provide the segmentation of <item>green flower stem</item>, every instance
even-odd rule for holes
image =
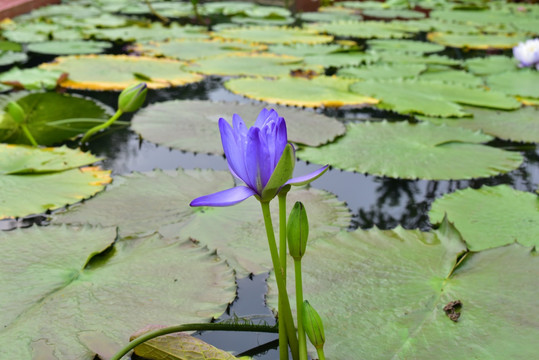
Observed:
[[[288,340],[292,354],[293,360],[299,360],[298,344],[291,310],[285,282],[283,276],[282,268],[280,264],[278,252],[274,234],[270,210],[269,202],[260,202],[261,204],[268,241],[275,275],[278,289],[279,299],[282,299],[282,313],[279,313],[279,322],[284,321],[285,323]]]
[[[157,337],[177,332],[192,331],[206,331],[210,330],[215,331],[240,331],[276,333],[277,329],[273,326],[263,325],[239,324],[215,323],[197,323],[193,324],[186,324],[173,326],[160,329],[150,332],[136,338],[114,355],[110,360],[119,360],[130,351],[142,343]]]
[[[324,352],[322,346],[321,348],[317,348],[318,360],[325,360],[325,357]]]
[[[287,250],[286,240],[287,234],[286,215],[286,196],[288,191],[281,191],[278,196],[279,204],[279,234],[280,238],[279,247],[279,256],[283,274],[285,286],[286,286],[287,276],[287,264],[286,260]],[[279,324],[279,339],[280,359],[284,360],[288,360],[288,341],[286,332],[285,323],[280,321]],[[279,297],[278,310],[280,315],[282,314],[283,306],[281,297]]]
[[[37,147],[38,145],[38,144],[32,135],[30,131],[25,123],[21,124],[20,123],[21,128],[23,131],[25,135],[32,145],[32,146]]]
[[[81,144],[84,144],[92,135],[101,130],[107,128],[119,118],[123,113],[119,108],[116,113],[107,121],[88,130],[81,140],[80,141]]]
[[[299,360],[307,360],[306,336],[303,325],[303,298],[302,281],[301,262],[301,258],[299,258],[294,260],[295,275],[296,297],[297,315],[298,329],[299,353]]]

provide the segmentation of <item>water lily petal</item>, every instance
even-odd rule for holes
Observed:
[[[257,118],[254,125],[255,127],[262,128],[266,122],[266,121],[271,115],[271,111],[274,111],[275,113],[275,110],[269,110],[265,108],[263,108],[257,117]]]
[[[233,175],[244,181],[247,176],[246,173],[245,165],[243,161],[243,156],[240,150],[241,149],[236,142],[236,138],[233,129],[225,119],[221,118],[219,120],[219,129],[220,131],[222,144],[229,168]]]
[[[328,169],[330,165],[327,165],[307,175],[305,175],[293,178],[289,180],[284,184],[287,184],[297,186],[305,185],[315,180],[325,173]]]
[[[254,190],[260,195],[263,187],[260,174],[261,170],[259,161],[261,149],[260,134],[260,129],[256,127],[251,127],[248,132],[247,138],[248,138],[246,150],[245,155],[245,166],[248,179],[243,179],[247,185]]]
[[[193,207],[202,206],[212,206],[219,207],[230,206],[238,203],[246,199],[251,196],[256,194],[254,190],[244,186],[239,186],[225,190],[215,193],[199,197],[193,200],[189,205]]]

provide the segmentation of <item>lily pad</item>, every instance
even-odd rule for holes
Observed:
[[[448,33],[435,32],[427,34],[427,40],[446,46],[461,48],[476,49],[480,49],[484,50],[491,49],[511,49],[516,46],[520,42],[526,40],[526,36],[521,34],[487,34],[489,35],[481,34],[456,34]]]
[[[24,229],[0,235],[0,250],[10,261],[0,264],[4,290],[0,296],[0,304],[4,310],[0,316],[2,355],[12,359],[28,359],[49,354],[51,358],[91,360],[96,355],[84,345],[84,335],[100,333],[119,346],[125,345],[131,333],[150,323],[157,322],[166,325],[207,321],[223,312],[235,296],[234,276],[231,270],[206,249],[194,249],[191,245],[168,241],[158,236],[114,243],[116,235],[114,229],[52,227]]]
[[[256,43],[277,44],[292,44],[297,43],[318,44],[331,42],[333,38],[332,36],[320,35],[316,31],[312,30],[287,27],[268,27],[253,26],[249,27],[243,27],[223,29],[215,33],[215,36],[226,39],[230,39]]]
[[[525,97],[539,98],[539,72],[531,69],[524,69],[517,71],[510,71],[491,75],[486,78],[487,85],[494,90],[502,92],[507,94]]]
[[[39,67],[43,69],[58,70],[69,74],[68,79],[62,82],[61,86],[76,89],[99,90],[122,90],[128,86],[140,82],[136,75],[141,74],[151,79],[146,81],[148,88],[160,88],[184,85],[202,80],[202,76],[184,71],[180,68],[184,63],[169,59],[158,59],[147,57],[137,57],[121,55],[87,55],[83,56],[75,56],[59,57],[52,63],[41,64]]]
[[[271,45],[267,48],[269,52],[277,54],[301,57],[312,55],[321,55],[333,53],[343,49],[342,45],[336,44],[305,44],[299,43],[297,44],[284,45],[282,44]]]
[[[305,69],[305,65],[302,62],[302,58],[293,57],[285,55],[278,55],[266,53],[256,54],[250,54],[234,53],[236,54],[222,55],[204,59],[200,59],[186,66],[185,69],[194,72],[209,75],[213,75],[232,76],[236,75],[253,76],[276,77],[289,75],[292,71],[300,68]],[[323,68],[319,66],[311,66],[306,69],[318,73],[322,72]]]
[[[461,84],[466,85],[470,87],[478,87],[483,86],[483,81],[481,78],[477,77],[470,73],[463,71],[456,70],[452,69],[436,71],[429,71],[422,73],[419,77],[420,80],[435,81],[439,81],[445,83],[450,83]]]
[[[351,85],[350,90],[365,96],[372,96],[382,100],[381,107],[403,113],[418,113],[427,115],[447,117],[452,116],[462,117],[468,115],[459,104],[485,107],[508,110],[520,108],[520,104],[513,98],[498,91],[489,91],[475,87],[467,87],[466,85],[445,83],[434,81],[396,80],[375,81],[359,82]]]
[[[465,65],[468,70],[473,73],[477,75],[489,75],[509,71],[513,71],[517,69],[517,62],[512,58],[505,56],[490,56],[482,58],[474,58],[466,60]]]
[[[55,93],[34,93],[32,94],[21,94],[6,96],[0,96],[0,141],[9,143],[30,144],[23,131],[5,111],[7,104],[11,101],[16,101],[26,113],[26,122],[28,129],[38,144],[50,146],[74,137],[105,121],[111,114],[105,108],[94,101],[77,96]],[[68,122],[69,119],[81,119],[81,121]],[[52,107],[56,111],[49,111]]]
[[[511,171],[519,167],[523,160],[520,154],[482,145],[480,143],[492,140],[489,136],[459,128],[435,126],[429,123],[411,124],[405,122],[391,123],[385,121],[376,123],[370,122],[349,124],[345,136],[332,143],[316,148],[302,147],[297,153],[298,157],[307,161],[320,164],[328,163],[340,169],[396,178],[440,180],[445,179],[467,179],[492,176]]]
[[[241,52],[252,52],[264,50],[267,48],[261,45],[247,44],[242,42],[213,40],[173,40],[166,42],[153,42],[141,44],[137,44],[135,48],[136,51],[146,55],[157,56],[163,56],[183,60],[194,60],[201,59],[213,56]]]
[[[101,53],[112,46],[109,42],[85,40],[86,41],[73,40],[75,41],[52,41],[28,44],[27,49],[32,52],[42,54],[57,55],[93,54]]]
[[[372,21],[337,21],[339,22],[309,24],[308,28],[321,32],[325,32],[337,36],[342,36],[355,38],[368,39],[374,38],[378,39],[399,38],[405,38],[413,36],[413,33],[399,28],[391,23]]]
[[[22,45],[18,43],[7,41],[0,41],[0,51],[6,51],[21,52],[22,50]]]
[[[421,72],[425,71],[427,67],[421,64],[405,64],[373,64],[360,67],[350,67],[338,70],[337,76],[346,78],[359,79],[384,79],[407,78],[417,77]]]
[[[16,67],[12,67],[9,71],[0,74],[0,83],[17,88],[21,88],[29,90],[42,90],[46,89],[50,90],[56,88],[63,74],[63,72],[55,70],[45,70],[37,68],[20,69]]]
[[[375,55],[368,53],[355,51],[353,52],[338,52],[326,54],[318,55],[309,55],[304,57],[304,63],[311,65],[317,65],[325,67],[335,67],[354,66],[362,64],[369,64],[374,62],[378,59]]]
[[[269,271],[272,267],[264,224],[259,202],[254,197],[232,207],[220,208],[204,208],[196,212],[194,218],[183,227],[171,225],[167,226],[161,231],[166,235],[175,235],[182,239],[190,238],[204,246],[217,249],[217,253],[226,259],[228,263],[234,268],[238,276],[242,277],[252,273],[257,274]],[[310,224],[309,241],[315,243],[349,226],[350,216],[349,211],[343,203],[337,200],[335,196],[324,191],[314,189],[304,190],[294,190],[287,195],[287,208],[291,209],[295,201],[302,201],[307,209]],[[274,221],[278,220],[278,205],[274,205],[271,210]],[[193,193],[195,197],[206,193]]]
[[[161,145],[187,151],[200,153],[223,154],[217,121],[221,116],[230,122],[234,113],[239,114],[248,126],[252,126],[261,108],[261,105],[248,104],[213,103],[206,101],[189,100],[183,101],[176,100],[153,104],[148,106],[137,113],[132,120],[132,128],[144,138]],[[341,122],[323,115],[291,108],[271,106],[287,121],[288,140],[295,143],[317,146],[328,142],[345,133],[345,127]]]
[[[377,56],[383,61],[389,63],[399,64],[406,63],[412,63],[434,65],[439,65],[456,66],[460,65],[460,61],[450,58],[446,56],[436,55],[425,56],[421,54],[413,53],[408,53],[388,51],[372,51]]]
[[[94,29],[85,31],[86,34],[94,36],[98,39],[109,40],[134,41],[146,41],[150,40],[157,41],[162,41],[168,39],[186,38],[195,39],[203,39],[209,37],[204,28],[199,26],[179,26],[178,24],[174,23],[167,27],[164,26],[159,23],[152,23],[145,27],[134,25],[126,27],[106,29]]]
[[[478,130],[501,139],[505,140],[534,143],[539,142],[539,111],[533,107],[524,107],[514,111],[497,111],[474,108],[467,108],[466,111],[472,113],[474,118],[464,118],[460,119],[446,118],[437,118],[419,117],[420,120],[428,121],[435,124],[459,127],[477,131]]]
[[[440,223],[445,213],[454,222],[468,245],[469,250],[480,251],[517,242],[525,246],[539,246],[539,200],[537,194],[530,193],[516,190],[506,185],[500,185],[492,187],[484,186],[479,189],[469,188],[452,193],[435,200],[429,213],[430,221],[434,223]]]
[[[367,17],[383,19],[393,19],[397,18],[402,19],[420,19],[425,17],[424,13],[412,10],[402,9],[366,9],[361,12],[363,16]]]
[[[341,12],[333,11],[335,12],[307,12],[299,13],[298,16],[302,21],[313,22],[325,22],[346,21],[350,21],[357,20],[360,16],[345,11]]]
[[[539,258],[528,248],[515,244],[504,247],[466,255],[466,260],[455,266],[457,258],[466,248],[456,232],[449,230],[427,233],[399,228],[386,231],[372,229],[368,231],[341,232],[337,237],[309,245],[302,262],[304,294],[323,319],[326,339],[325,352],[328,359],[360,359],[374,357],[385,359],[431,359],[434,353],[439,359],[460,359],[477,358],[501,359],[534,358],[536,340],[539,335],[539,316],[528,309],[537,297]],[[269,302],[276,308],[275,286],[270,282]],[[293,293],[293,283],[288,290]]]
[[[216,2],[203,3],[204,11],[209,14],[221,14],[225,16],[230,16],[245,13],[247,10],[257,6],[256,4],[248,2],[238,1],[220,1]]]
[[[322,76],[311,79],[288,77],[279,78],[275,80],[255,79],[233,79],[225,82],[225,87],[235,93],[251,98],[272,103],[297,106],[316,107],[322,106],[331,107],[338,107],[346,105],[358,105],[375,104],[379,101],[370,97],[357,95],[349,91],[348,88],[355,80],[344,79],[333,77]]]
[[[255,17],[235,16],[230,19],[232,23],[244,25],[272,26],[280,26],[293,24],[296,20],[292,17],[284,17],[286,18],[276,17],[261,18]]]
[[[4,66],[11,65],[15,63],[23,62],[27,61],[28,57],[25,53],[9,51],[3,51],[1,52],[0,53],[0,66]]]
[[[399,52],[419,54],[424,54],[438,52],[442,51],[445,47],[441,45],[426,42],[409,40],[403,40],[394,39],[390,40],[369,40],[367,44],[369,48],[375,51],[384,51]]]
[[[106,190],[88,202],[77,206],[70,207],[68,211],[55,214],[53,219],[54,223],[81,224],[90,223],[105,226],[118,226],[121,236],[129,236],[137,234],[151,234],[159,230],[165,225],[172,223],[181,223],[190,221],[196,209],[189,206],[190,201],[198,194],[206,194],[232,187],[233,183],[231,175],[226,172],[219,172],[208,170],[185,170],[179,169],[175,171],[164,171],[158,170],[147,173],[135,173],[123,176],[116,176],[112,185]],[[129,212],[129,216],[124,215]]]

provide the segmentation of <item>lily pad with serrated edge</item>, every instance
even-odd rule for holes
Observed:
[[[313,71],[320,74],[323,70],[322,66],[310,65],[306,66],[302,61],[302,58],[264,53],[256,54],[234,53],[226,55],[216,56],[204,59],[197,60],[184,67],[186,70],[207,75],[213,75],[232,76],[236,75],[273,77],[286,76],[290,74],[292,70],[303,69]]]
[[[357,20],[362,17],[360,15],[356,15],[345,11],[340,12],[334,11],[336,12],[304,12],[298,14],[298,18],[303,21],[310,22],[328,22]]]
[[[288,17],[284,18],[278,17],[272,18],[274,17],[264,18],[257,18],[241,16],[235,16],[230,19],[232,23],[242,25],[268,26],[281,26],[293,24],[296,20],[292,17]]]
[[[362,64],[369,64],[375,62],[379,58],[371,53],[369,53],[354,51],[355,52],[340,52],[318,55],[309,55],[304,57],[304,62],[309,65],[317,65],[325,67],[335,67],[354,66]]]
[[[438,126],[428,123],[410,124],[406,122],[391,123],[384,121],[375,123],[371,122],[348,124],[346,135],[334,142],[317,148],[304,147],[298,150],[297,154],[300,159],[319,164],[330,164],[339,169],[395,178],[439,180],[448,179],[467,179],[492,176],[511,171],[519,167],[523,160],[520,154],[479,144],[491,140],[490,136],[459,128]]]
[[[6,52],[0,52],[0,66],[4,66],[11,65],[15,63],[24,62],[28,59],[28,57],[25,53],[9,51],[4,51]]]
[[[134,25],[126,27],[106,29],[101,29],[85,30],[85,34],[94,36],[98,39],[109,40],[138,41],[138,42],[151,40],[156,41],[162,41],[168,39],[186,38],[195,39],[204,39],[209,37],[204,28],[199,26],[180,26],[174,23],[167,27],[162,26],[160,23],[152,23],[145,27]]]
[[[248,126],[252,126],[263,106],[252,104],[213,103],[208,101],[188,100],[181,101],[176,100],[153,104],[148,106],[137,113],[132,120],[132,128],[145,139],[161,145],[187,151],[200,153],[223,154],[220,136],[217,121],[222,117],[231,123],[233,114],[239,114]],[[279,106],[267,106],[267,108],[275,109],[281,117],[286,119],[288,135],[288,141],[296,143],[305,144],[311,146],[318,146],[332,140],[345,132],[345,127],[341,122],[317,113]]]
[[[419,41],[394,39],[388,40],[378,40],[369,40],[367,43],[369,49],[376,51],[381,51],[402,52],[407,53],[422,54],[438,52],[444,50],[444,46],[437,44]]]
[[[189,222],[197,209],[189,206],[196,194],[207,194],[232,187],[233,183],[231,175],[225,172],[217,172],[209,170],[185,170],[179,169],[175,171],[164,171],[160,170],[144,173],[135,173],[123,176],[116,176],[112,185],[105,191],[86,203],[71,207],[68,211],[54,214],[53,223],[83,224],[88,222],[105,226],[118,226],[121,236],[129,236],[137,234],[150,234],[159,230],[164,224]],[[126,218],[125,213],[130,213]]]
[[[399,228],[391,230],[372,229],[367,231],[341,232],[335,237],[309,245],[302,261],[303,291],[310,304],[318,311],[324,323],[326,344],[323,348],[328,359],[357,359],[370,358],[373,354],[382,359],[431,359],[434,353],[438,359],[459,359],[478,358],[501,359],[534,358],[536,351],[536,339],[539,334],[539,316],[530,310],[530,304],[535,302],[538,295],[539,279],[536,275],[539,270],[539,259],[531,249],[517,244],[475,253],[467,253],[466,258],[457,265],[457,259],[466,249],[456,230],[444,229],[427,233]],[[269,285],[268,303],[275,308],[277,304],[275,282],[270,278]],[[293,282],[289,282],[288,294],[294,294]]]
[[[489,75],[509,71],[513,71],[517,69],[517,62],[512,58],[505,56],[497,56],[495,55],[482,58],[473,58],[465,60],[465,67],[471,72],[477,75]]]
[[[181,244],[161,238],[157,235],[147,238],[115,242],[115,228],[100,229],[47,226],[16,230],[0,235],[0,250],[10,261],[0,263],[0,273],[5,275],[0,301],[3,311],[0,317],[0,344],[3,356],[13,359],[30,359],[37,355],[68,359],[93,360],[96,354],[85,345],[85,339],[98,333],[120,348],[126,344],[133,332],[150,323],[158,323],[169,326],[181,323],[207,322],[221,314],[235,297],[234,275],[227,265],[206,249],[194,248],[188,243]]]
[[[26,122],[28,129],[38,144],[49,146],[72,138],[107,120],[111,114],[103,105],[82,97],[50,92],[46,93],[27,93],[22,92],[0,97],[0,141],[9,143],[26,144],[31,144],[23,131],[6,112],[6,106],[11,101],[16,101],[26,114]],[[67,122],[71,119],[82,119],[79,121]],[[56,111],[49,111],[52,107]]]
[[[375,38],[379,39],[396,38],[405,38],[413,36],[413,32],[409,32],[399,28],[390,23],[371,21],[337,21],[339,22],[309,24],[307,27],[316,31],[328,33],[337,36],[342,36],[355,38],[368,39]]]
[[[276,54],[293,56],[302,57],[310,55],[320,55],[333,53],[343,49],[342,45],[334,44],[305,44],[300,43],[296,44],[285,45],[281,44],[272,45],[268,46],[268,51]]]
[[[232,207],[199,208],[196,212],[194,218],[183,226],[169,225],[164,227],[161,231],[165,236],[177,236],[181,239],[191,238],[200,243],[200,245],[215,248],[220,256],[226,259],[240,277],[246,276],[250,273],[258,274],[264,272],[268,272],[272,267],[260,204],[257,200],[251,198]],[[324,191],[315,189],[303,190],[292,189],[287,195],[287,209],[291,209],[295,201],[300,201],[304,204],[309,217],[309,242],[315,243],[349,226],[350,214],[346,206],[331,194]],[[278,204],[272,205],[272,216],[275,222],[278,218]],[[193,193],[195,197],[206,193]]]
[[[243,13],[247,10],[256,6],[256,4],[248,2],[238,1],[220,1],[218,2],[210,2],[202,4],[204,11],[208,14],[221,14],[227,16],[235,15],[241,13]]]
[[[58,82],[62,77],[64,73],[60,71],[52,70],[46,70],[35,68],[20,69],[16,67],[13,67],[8,71],[0,73],[0,83],[16,88],[21,88],[29,90],[42,90],[46,89],[50,90],[56,88]]]
[[[68,73],[69,77],[59,85],[74,89],[99,90],[122,90],[128,86],[140,82],[136,75],[141,73],[152,81],[146,81],[148,88],[160,88],[183,85],[203,80],[200,75],[190,73],[180,68],[186,63],[170,59],[157,59],[149,57],[137,57],[121,55],[86,55],[84,56],[75,56],[59,57],[52,63],[41,64],[38,68],[56,70]]]
[[[455,34],[436,32],[427,34],[427,39],[432,42],[452,47],[484,50],[493,49],[511,49],[526,39],[526,36],[521,34],[470,34],[472,35],[464,34]]]
[[[155,42],[136,44],[135,51],[140,52],[145,55],[156,56],[163,56],[183,60],[196,60],[218,55],[241,52],[252,52],[265,50],[266,46],[233,41],[207,40],[173,40],[166,42]]]
[[[398,52],[380,51],[368,51],[379,57],[381,61],[389,63],[400,64],[407,63],[411,63],[433,65],[459,66],[461,62],[459,60],[453,59],[446,56],[436,55],[425,56],[421,54],[407,53]]]
[[[421,72],[425,71],[427,67],[422,64],[386,64],[381,63],[377,64],[373,64],[359,67],[350,67],[337,70],[337,76],[345,78],[360,79],[384,79],[407,78],[412,78],[418,76]]]
[[[291,44],[298,43],[317,44],[328,43],[333,40],[333,36],[321,35],[313,30],[288,27],[269,27],[252,26],[246,27],[229,28],[223,29],[214,33],[215,36],[220,38],[238,40],[255,43],[278,44]]]
[[[498,111],[475,108],[468,108],[465,110],[473,114],[473,118],[464,118],[460,119],[446,118],[434,118],[419,116],[420,120],[428,121],[435,124],[466,128],[475,131],[479,130],[485,133],[504,140],[535,143],[533,142],[539,142],[539,111],[533,107],[525,107],[512,111]]]
[[[81,41],[76,40],[72,41],[54,41],[35,43],[28,44],[27,49],[32,52],[41,54],[56,55],[65,55],[88,54],[102,53],[107,49],[111,47],[110,43],[102,41],[95,41],[87,40]]]
[[[421,74],[419,77],[420,80],[434,81],[439,81],[445,83],[453,83],[466,85],[472,87],[480,87],[484,85],[483,80],[479,77],[477,77],[470,73],[463,71],[456,70],[452,69],[436,71],[427,71]]]
[[[461,84],[453,84],[434,81],[412,80],[387,80],[383,81],[369,81],[353,83],[349,90],[365,96],[372,96],[381,100],[380,107],[393,110],[402,113],[417,113],[426,115],[447,117],[452,116],[461,117],[470,115],[463,110],[460,104],[510,110],[520,108],[520,103],[515,99],[498,91],[488,91],[481,88],[471,87]]]
[[[402,19],[420,19],[425,18],[425,14],[417,11],[405,9],[365,9],[360,13],[364,16],[367,17],[383,19],[393,19],[397,18]]]
[[[445,213],[453,221],[466,241],[470,250],[477,251],[503,246],[517,242],[525,246],[539,246],[539,199],[537,194],[516,190],[506,185],[500,185],[492,187],[484,186],[478,189],[467,188],[443,196],[434,201],[429,212],[429,218],[432,223],[440,223]]]
[[[321,106],[332,107],[338,107],[346,105],[360,105],[375,104],[379,101],[371,97],[357,95],[349,91],[348,88],[355,80],[344,79],[333,77],[322,76],[311,79],[284,77],[273,80],[257,79],[233,79],[225,82],[225,87],[234,93],[259,100],[273,103],[296,106],[317,107]]]
[[[522,69],[517,71],[510,71],[491,75],[486,78],[486,83],[491,89],[512,95],[526,97],[539,98],[539,71],[532,69]]]

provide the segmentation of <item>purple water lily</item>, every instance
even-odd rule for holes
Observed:
[[[328,166],[324,166],[311,174],[291,179],[295,158],[293,147],[287,141],[287,132],[285,120],[274,110],[263,109],[258,116],[255,123],[251,128],[247,128],[239,115],[233,114],[233,124],[232,128],[225,119],[219,118],[219,126],[223,147],[230,170],[233,175],[244,182],[246,186],[240,186],[197,198],[190,203],[191,206],[229,206],[240,202],[254,195],[260,200],[267,201],[276,196],[281,187],[287,185],[301,185],[309,183],[319,177],[327,170]]]

